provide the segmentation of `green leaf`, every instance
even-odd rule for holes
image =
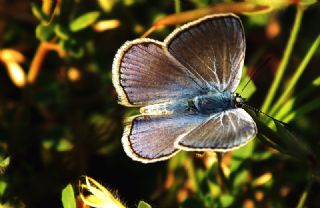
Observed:
[[[47,41],[51,39],[54,35],[54,30],[52,25],[43,25],[41,24],[36,27],[36,36],[39,40],[43,41]]]
[[[252,79],[246,74],[248,69],[244,68],[242,74],[241,82],[240,83],[236,91],[237,93],[241,94],[242,97],[247,98],[251,97],[254,93],[256,90],[256,88],[253,82],[249,80]],[[247,86],[244,85],[248,84],[247,85]],[[243,89],[243,93],[242,91]]]
[[[307,145],[302,139],[298,138],[293,134],[284,126],[278,122],[274,121],[277,130],[277,134],[279,134],[281,141],[284,145],[284,149],[292,156],[302,161],[309,161],[311,159],[313,160],[315,157],[311,150]]]
[[[152,206],[147,203],[143,201],[139,201],[138,207],[136,208],[152,208]]]
[[[231,172],[236,171],[242,163],[244,161],[251,156],[254,150],[254,142],[252,141],[251,140],[248,144],[234,151],[233,150],[232,158],[231,169],[230,167]]]
[[[223,194],[225,195],[222,195],[219,199],[221,206],[222,207],[227,207],[231,206],[234,201],[234,197],[233,196],[228,194]]]
[[[7,157],[1,161],[0,162],[0,168],[6,168],[10,163],[10,157]]]
[[[298,3],[299,5],[304,6],[311,6],[313,4],[317,3],[317,0],[299,0]]]
[[[221,189],[219,185],[209,180],[207,180],[208,184],[209,191],[211,196],[214,197],[218,197],[221,193]]]
[[[249,24],[253,26],[262,26],[266,25],[269,20],[270,16],[270,14],[258,14],[260,15],[249,16]]]
[[[62,152],[69,151],[73,148],[73,144],[68,140],[64,138],[62,138],[58,140],[51,139],[47,139],[43,140],[42,145],[45,149],[53,149],[58,152]]]
[[[54,31],[57,36],[63,40],[66,40],[70,38],[70,31],[66,28],[63,26],[59,24],[58,24],[54,27]]]
[[[75,58],[81,58],[84,54],[84,49],[82,47],[78,46],[73,46],[69,49],[71,49],[69,52],[71,53],[69,54]]]
[[[8,184],[4,179],[0,179],[0,197],[1,199],[4,194],[7,188]]]
[[[233,186],[235,190],[240,190],[240,187],[243,186],[244,182],[245,184],[248,178],[249,174],[248,170],[243,170],[239,172],[235,175],[233,182]]]
[[[6,169],[9,165],[10,163],[10,157],[7,157],[1,161],[0,162],[0,174],[2,174]]]
[[[251,160],[256,161],[261,161],[269,159],[274,155],[270,152],[268,151],[265,152],[255,152],[250,158]]]
[[[76,208],[76,203],[75,199],[74,192],[73,188],[71,184],[69,184],[63,189],[62,194],[62,198],[61,198],[63,205],[64,208]]]
[[[49,18],[42,10],[37,4],[33,3],[31,5],[31,9],[34,16],[41,21],[48,22],[49,20]]]
[[[90,12],[86,13],[72,21],[70,24],[70,29],[72,32],[76,32],[81,30],[93,24],[98,18],[100,14],[100,13],[96,11],[94,12]]]
[[[109,12],[113,9],[114,5],[118,2],[115,0],[98,0],[98,2],[102,10],[108,13]]]

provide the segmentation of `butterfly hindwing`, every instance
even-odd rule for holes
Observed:
[[[180,150],[174,147],[174,143],[177,137],[182,134],[186,132],[190,129],[194,128],[204,121],[208,116],[204,116],[195,114],[193,115],[180,115],[152,116],[140,115],[130,118],[126,121],[124,133],[122,139],[122,143],[126,154],[134,160],[146,163],[154,162],[167,159],[175,154]]]
[[[165,41],[166,46],[166,50],[200,80],[207,83],[207,85],[216,88],[220,91],[229,90],[231,93],[235,91],[239,84],[241,76],[245,53],[245,40],[244,31],[240,20],[237,16],[230,14],[225,14],[221,15],[215,15],[207,16],[201,19],[188,23],[177,29],[168,36]]]
[[[236,108],[238,109],[233,109],[214,114],[213,114],[207,119],[199,125],[193,129],[179,136],[175,143],[176,148],[185,150],[198,151],[228,151],[240,147],[248,142],[257,132],[257,128],[255,123],[249,114],[244,110],[240,108]]]

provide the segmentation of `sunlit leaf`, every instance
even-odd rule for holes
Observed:
[[[110,12],[114,6],[117,1],[115,0],[98,0],[98,2],[101,8],[106,12]]]
[[[248,170],[241,170],[243,171],[238,171],[236,175],[234,176],[233,183],[233,188],[237,190],[243,186],[247,181],[249,176],[249,174]]]
[[[138,208],[152,208],[152,206],[147,203],[143,201],[140,201],[137,207]]]
[[[265,173],[260,176],[253,181],[251,182],[253,183],[251,183],[253,187],[256,186],[261,186],[268,182],[268,181],[272,180],[272,173],[268,172],[266,173]]]
[[[0,174],[4,174],[3,173],[7,168],[10,164],[10,157],[8,157],[4,158],[4,159],[0,161]]]
[[[251,157],[254,149],[254,141],[250,141],[249,143],[238,149],[234,151],[233,151],[232,155],[232,159],[231,168],[230,167],[231,172],[236,171],[242,163],[243,162],[248,158]]]
[[[256,90],[256,88],[253,81],[251,79],[247,74],[247,68],[244,68],[242,74],[242,78],[240,83],[236,91],[237,93],[241,94],[241,96],[245,98],[249,98],[253,95]]]
[[[75,199],[74,192],[73,188],[71,184],[69,184],[63,189],[62,194],[62,198],[61,196],[62,203],[64,208],[76,208],[76,203]]]
[[[33,3],[31,5],[31,9],[34,16],[41,21],[47,22],[48,20],[49,22],[49,17],[42,11],[41,6],[40,8],[37,4]]]
[[[8,186],[8,182],[3,179],[0,178],[0,197],[1,199],[4,194]]]
[[[219,197],[219,200],[222,207],[229,207],[233,203],[235,198],[234,197],[234,196],[227,194],[223,194],[223,195]]]
[[[93,12],[89,12],[82,15],[74,20],[70,23],[70,29],[72,32],[76,32],[81,30],[93,24],[97,20],[100,15],[100,12],[95,11]]]
[[[58,37],[64,40],[66,40],[70,38],[70,33],[68,29],[63,26],[59,24],[58,24],[54,27],[54,31],[57,36]]]

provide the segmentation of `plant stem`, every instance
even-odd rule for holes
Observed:
[[[320,44],[320,35],[318,35],[318,36],[314,42],[305,56],[301,63],[298,67],[290,81],[284,92],[274,106],[270,113],[270,115],[274,115],[284,103],[287,98],[292,91],[296,84],[299,79],[304,71],[307,65],[308,64],[318,48]]]
[[[186,169],[188,175],[188,179],[190,187],[188,187],[196,193],[198,190],[198,183],[195,170],[193,162],[189,157],[188,159],[184,161],[184,165]]]
[[[180,13],[181,11],[181,4],[180,0],[174,0],[175,6],[175,13]]]
[[[41,42],[37,50],[31,63],[29,71],[27,76],[27,80],[29,84],[30,84],[34,83],[40,72],[42,68],[42,64],[44,60],[44,59],[49,51],[55,51],[58,53],[60,57],[63,57],[65,55],[64,52],[57,44],[49,42]]]
[[[312,176],[311,177],[308,181],[305,189],[300,198],[298,203],[297,208],[303,208],[305,203],[308,196],[309,191],[312,185],[314,180]]]
[[[298,33],[301,24],[302,16],[303,18],[304,7],[300,7],[298,6],[293,26],[287,45],[283,56],[281,60],[281,62],[278,68],[276,75],[270,88],[266,98],[261,109],[264,112],[268,112],[270,106],[273,100],[277,90],[278,89],[284,73],[288,64],[293,48],[294,44],[295,44]]]

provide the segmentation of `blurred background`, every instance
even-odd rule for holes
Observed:
[[[320,49],[316,50],[308,62],[304,72],[286,100],[292,102],[281,107],[290,109],[286,113],[291,116],[288,120],[298,138],[314,154],[310,160],[300,160],[282,152],[257,139],[237,151],[218,156],[213,153],[200,154],[181,152],[170,160],[147,165],[133,161],[125,155],[121,143],[123,117],[136,114],[138,109],[125,108],[117,104],[117,95],[112,85],[111,74],[112,61],[117,50],[125,41],[141,37],[153,24],[171,14],[192,9],[196,18],[198,8],[210,8],[219,4],[226,11],[233,11],[238,5],[226,6],[231,0],[164,0],[160,1],[142,0],[103,0],[91,1],[77,0],[61,1],[0,0],[0,197],[1,207],[61,207],[61,191],[69,183],[73,184],[77,195],[77,186],[80,175],[89,175],[120,196],[121,200],[129,207],[135,207],[141,199],[156,207],[296,207],[304,191],[308,194],[304,207],[320,207],[319,184],[316,175],[318,168],[320,113],[319,84]],[[281,63],[297,14],[297,7],[305,7],[296,40],[282,81],[273,103],[280,96],[320,33],[320,4],[312,1],[257,1],[246,1],[259,5],[266,10],[238,14],[242,19],[246,35],[247,49],[245,62],[247,74],[251,74],[263,63],[250,88],[249,103],[260,109]],[[174,22],[154,31],[148,36],[161,41],[176,27]],[[307,109],[299,109],[307,104]],[[272,112],[272,106],[266,112]],[[316,179],[309,180],[310,175]]]

